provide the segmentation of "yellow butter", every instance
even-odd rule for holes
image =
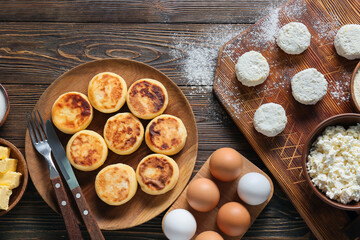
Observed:
[[[9,200],[12,193],[12,189],[11,191],[8,187],[4,186],[0,186],[0,210],[7,210],[9,206]]]
[[[0,160],[0,173],[4,173],[10,171],[15,172],[17,168],[17,164],[18,160],[17,159],[7,158],[6,159]]]
[[[20,178],[22,174],[18,172],[8,172],[4,173],[0,173],[0,186],[7,186],[11,189],[18,187],[20,183]]]
[[[2,146],[0,146],[0,159],[5,159],[10,157],[10,148]]]

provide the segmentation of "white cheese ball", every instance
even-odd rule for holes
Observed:
[[[279,31],[278,35],[276,40],[278,45],[282,50],[288,54],[299,54],[305,51],[310,45],[311,35],[306,26],[303,24],[299,22],[290,22],[282,27]]]
[[[173,240],[189,240],[193,237],[195,233],[197,228],[197,224],[195,219],[193,215],[188,211],[184,209],[176,209],[170,212],[164,217],[162,226],[164,234],[165,234],[168,239]]]
[[[341,27],[336,36],[335,35],[334,45],[338,54],[341,56],[351,60],[360,58],[360,25],[354,24],[349,24]]]
[[[243,54],[238,60],[235,66],[235,70],[237,78],[242,84],[249,87],[258,85],[263,83],[269,75],[269,65],[267,61],[264,56],[260,53],[255,51],[250,51]]]
[[[315,104],[324,97],[327,91],[328,84],[323,74],[319,72],[314,68],[310,68],[302,71],[294,75],[291,81],[292,96],[299,102],[306,105],[313,105]]]
[[[284,130],[287,123],[287,119],[286,114],[284,109],[281,105],[274,103],[268,103],[260,106],[256,111],[254,117],[254,126],[257,131],[269,137],[273,137],[277,135],[283,131]]]
[[[237,192],[241,200],[250,205],[258,205],[264,203],[268,198],[271,192],[271,187],[270,183],[267,178],[263,175],[259,173],[255,172],[250,172],[241,177],[241,178],[238,183],[237,190]]]

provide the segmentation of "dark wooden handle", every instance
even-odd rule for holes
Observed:
[[[72,190],[72,192],[75,200],[83,220],[90,235],[91,239],[96,240],[100,240],[105,239],[93,215],[88,205],[80,187],[77,187]]]
[[[58,204],[61,211],[70,240],[79,240],[83,239],[81,233],[79,226],[77,222],[76,217],[72,208],[71,207],[68,197],[65,191],[63,183],[60,177],[60,176],[50,179],[55,192]]]

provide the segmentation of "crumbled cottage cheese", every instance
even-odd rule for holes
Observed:
[[[346,204],[352,201],[360,201],[360,168],[359,164],[360,160],[360,123],[356,126],[350,126],[347,130],[341,126],[333,126],[327,127],[322,135],[315,141],[308,157],[307,168],[313,184],[326,193],[326,196],[341,203]]]

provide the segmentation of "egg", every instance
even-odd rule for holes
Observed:
[[[216,232],[212,231],[207,231],[203,232],[196,237],[195,240],[224,240],[221,235]]]
[[[243,164],[243,158],[241,154],[240,154],[235,150],[231,148],[220,148],[214,152],[210,158],[209,168],[212,175],[219,180],[227,182],[228,181],[232,181],[238,178],[239,174],[240,175]]]
[[[188,211],[184,209],[175,209],[170,212],[164,216],[162,225],[163,231],[167,238],[171,240],[187,240],[191,239],[194,235],[196,231],[197,227],[197,224],[195,219],[193,215]]]
[[[237,190],[237,192],[241,200],[250,205],[258,205],[264,203],[268,198],[271,192],[271,185],[268,179],[263,175],[259,173],[255,172],[251,172],[246,174],[242,176],[238,183]]]
[[[237,202],[231,202],[224,204],[219,210],[217,216],[217,224],[220,230],[226,234],[233,237],[241,235],[245,233],[249,227],[250,225],[250,215],[246,208],[241,204]]]
[[[186,197],[187,195],[187,200],[190,206],[194,209],[201,212],[206,212],[211,210],[218,204],[220,197],[220,192],[217,186],[214,182],[209,179],[205,178],[200,178],[191,182],[188,187],[187,190]]]

